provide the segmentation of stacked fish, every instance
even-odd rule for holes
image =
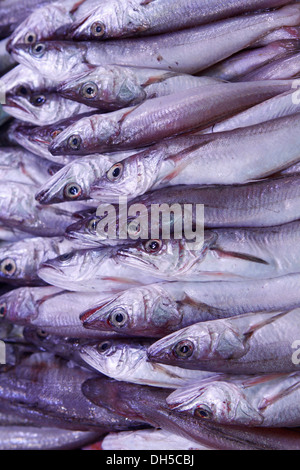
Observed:
[[[300,75],[300,3],[282,0],[59,0],[0,0],[1,93],[4,89],[0,136],[0,275],[2,280],[0,306],[0,394],[0,449],[74,449],[78,448],[129,449],[300,449],[300,326],[300,261],[297,246],[300,241],[300,96],[297,79]],[[186,224],[188,216],[180,210],[187,205],[204,206],[204,229],[202,244],[192,246],[188,237],[175,237],[176,216],[159,222],[157,236],[128,210],[124,219],[119,202],[126,200],[129,207],[144,207],[147,214],[156,206],[178,207]]]

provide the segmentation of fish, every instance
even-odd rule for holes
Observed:
[[[0,147],[0,180],[14,181],[18,183],[30,184],[38,186],[43,182],[45,182],[62,167],[49,161],[41,158],[27,151],[21,147]]]
[[[281,40],[295,40],[300,39],[300,26],[295,26],[297,27],[285,27],[279,28],[275,30],[260,38],[260,39],[250,46],[250,48],[263,47],[276,41]]]
[[[1,78],[3,88],[4,86],[6,97],[9,98],[15,96],[25,97],[29,100],[33,95],[46,92],[50,93],[54,93],[56,90],[56,86],[51,79],[47,77],[42,75],[37,71],[25,66],[19,64],[2,77]]]
[[[223,80],[234,81],[244,80],[247,81],[244,77],[274,60],[284,57],[292,52],[296,52],[299,47],[299,40],[293,39],[290,40],[285,39],[276,41],[264,46],[251,49],[240,52],[204,71],[206,77],[207,76],[218,78]]]
[[[6,97],[6,104],[2,107],[6,113],[18,119],[33,125],[40,126],[56,124],[59,121],[78,116],[91,112],[93,108],[80,103],[66,99],[55,93],[51,94],[47,93],[36,93],[30,97],[17,95]]]
[[[37,335],[39,339],[45,343],[50,342],[51,338],[47,340],[47,335],[55,335],[63,339],[63,337],[89,339],[111,337],[116,335],[96,332],[92,333],[83,328],[79,315],[94,302],[106,299],[106,292],[90,293],[83,293],[69,292],[52,286],[36,287],[21,287],[5,294],[0,297],[0,303],[1,321],[10,322],[22,326],[29,326],[38,329]]]
[[[165,282],[128,289],[113,296],[107,301],[93,306],[81,314],[80,317],[84,327],[92,330],[96,329],[102,331],[115,331],[127,336],[154,337],[161,338],[176,331],[199,322],[204,322],[241,315],[250,312],[261,312],[288,311],[300,306],[300,297],[298,293],[298,287],[300,280],[299,273],[265,280],[229,281],[225,282],[217,281],[205,282]],[[288,293],[284,298],[282,292]]]
[[[166,367],[160,364],[154,364],[147,361],[147,345],[152,344],[144,341],[134,340],[112,340],[103,341],[93,345],[82,345],[79,353],[82,360],[99,372],[118,381],[122,381],[165,388],[177,388],[185,385],[190,382],[197,381],[215,374],[198,371],[187,371],[183,368],[171,367]]]
[[[191,75],[180,73],[164,71],[158,69],[137,67],[130,67],[114,65],[97,66],[89,71],[69,79],[58,85],[57,90],[59,94],[68,99],[77,101],[86,105],[108,111],[113,111],[141,103],[146,100],[175,93],[182,90],[202,86],[206,86],[220,83],[219,79],[212,77],[196,77]]]
[[[296,26],[300,23],[300,8],[298,4],[285,6],[275,11],[237,17],[202,26],[145,38],[113,39],[99,43],[95,41],[84,41],[75,43],[71,41],[48,41],[37,43],[33,46],[25,44],[19,44],[12,46],[11,56],[20,63],[38,69],[42,74],[47,75],[59,82],[63,81],[72,75],[88,70],[90,65],[105,65],[112,64],[131,66],[141,66],[148,67],[193,74],[202,71],[250,45],[265,35],[283,26],[287,27]]]
[[[202,0],[193,0],[187,4],[184,0],[168,1],[161,0],[147,1],[138,0],[121,2],[115,1],[102,1],[92,12],[76,21],[70,28],[69,37],[76,40],[101,40],[111,38],[122,38],[137,35],[152,35],[170,32],[220,20],[248,12],[277,7],[290,3],[287,1],[268,1],[258,0],[253,2],[243,1],[229,3],[221,3],[217,0],[210,2],[209,6]]]
[[[0,76],[1,76],[17,65],[17,62],[12,58],[8,52],[7,53],[6,47],[8,40],[9,39],[3,39],[1,40],[0,41],[0,55],[1,59],[0,72]],[[0,32],[1,30],[1,25],[0,27]]]
[[[171,139],[151,147],[147,150],[140,152],[112,165],[108,171],[95,181],[90,183],[89,197],[100,202],[107,202],[118,203],[120,197],[125,196],[132,199],[149,191],[173,185],[215,185],[220,184],[224,185],[241,184],[260,179],[273,174],[296,162],[300,159],[299,147],[300,141],[299,133],[300,129],[300,123],[298,115],[292,115],[252,126],[225,132],[192,136],[184,136]]]
[[[58,255],[62,255],[70,250],[73,245],[63,237],[33,237],[12,243],[6,244],[0,247],[0,277],[1,281],[20,285],[41,284],[41,280],[37,275],[37,271],[44,261],[50,258]]]
[[[114,381],[110,379],[88,379],[82,386],[83,394],[94,403],[103,406],[123,416],[127,416],[136,420],[146,421],[154,427],[163,429],[174,433],[185,438],[192,439],[201,444],[211,448],[223,450],[294,449],[299,448],[299,433],[292,429],[260,428],[250,428],[246,426],[226,426],[206,420],[201,420],[189,414],[170,409],[166,402],[170,390]]]
[[[299,365],[292,361],[293,353],[293,345],[299,336],[297,327],[299,314],[299,308],[287,312],[259,313],[251,313],[232,318],[221,319],[205,322],[197,323],[175,332],[159,340],[148,348],[148,357],[150,361],[199,370],[232,374],[259,374],[286,373],[299,370]]]
[[[15,228],[37,236],[43,236],[54,237],[63,235],[66,228],[74,221],[72,213],[69,207],[48,206],[42,210],[39,205],[35,200],[36,185],[5,181],[5,184],[1,185],[0,194],[0,220],[9,227]]]
[[[105,247],[97,250],[74,250],[66,256],[56,258],[43,263],[38,272],[39,277],[47,283],[66,289],[77,292],[107,292],[108,288],[110,293],[114,290],[116,292],[142,284],[157,282],[159,278],[145,273],[141,279],[137,279],[137,273],[136,269],[119,262],[115,254],[117,248],[111,247]]]
[[[237,83],[224,83],[212,86],[198,87],[175,94],[149,100],[138,105],[109,113],[93,115],[78,120],[57,135],[50,145],[49,150],[54,155],[62,155],[67,154],[84,155],[101,152],[143,147],[169,137],[195,130],[200,130],[228,116],[273,96],[288,90],[292,86],[289,81],[279,82],[265,82]],[[214,106],[217,100],[219,106]]]
[[[96,377],[94,373],[68,362],[49,353],[37,353],[31,355],[15,367],[4,374],[0,374],[1,392],[1,410],[5,406],[8,411],[18,410],[19,416],[31,419],[35,425],[80,431],[94,431],[104,435],[107,431],[115,430],[117,431],[142,428],[140,422],[121,417],[114,413],[108,411],[104,408],[93,405],[82,393],[81,388],[82,384],[89,378]]]
[[[278,428],[299,426],[299,412],[297,407],[299,390],[299,372],[294,372],[287,374],[278,374],[247,376],[229,376],[225,382],[221,377],[209,379],[205,382],[194,384],[189,388],[184,388],[176,391],[167,398],[167,402],[170,408],[196,416],[200,421],[205,420],[228,425],[239,425],[253,427],[269,427]]]
[[[300,53],[291,53],[285,57],[275,60],[268,64],[261,66],[260,68],[249,73],[242,78],[246,81],[263,80],[272,80],[277,79],[281,80],[285,79],[298,78],[300,73]]]
[[[42,184],[36,195],[36,200],[41,204],[49,204],[58,203],[66,201],[83,200],[87,200],[91,199],[90,194],[90,189],[95,180],[97,181],[103,175],[111,168],[112,164],[120,161],[135,153],[135,149],[131,151],[127,151],[112,153],[107,155],[101,154],[90,155],[76,159],[63,167],[50,178]]]
[[[143,450],[141,451],[150,450],[209,450],[209,448],[201,445],[195,441],[183,437],[162,429],[148,429],[150,430],[129,431],[125,431],[117,433],[109,433],[101,442],[101,449],[106,451],[111,450]],[[83,450],[96,450],[95,444],[89,446],[85,446]]]
[[[48,428],[28,426],[0,426],[0,450],[75,450],[84,445],[85,446],[92,443],[99,438],[99,434],[96,432],[73,431],[53,428]]]

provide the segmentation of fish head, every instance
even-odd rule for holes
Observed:
[[[240,387],[233,383],[222,381],[221,375],[207,379],[207,384],[203,384],[198,384],[191,387],[185,387],[171,394],[167,399],[168,406],[173,410],[180,411],[191,414],[201,420],[205,420],[227,425],[237,424],[245,426],[257,426],[262,424],[262,416],[249,402]]]
[[[71,18],[63,6],[56,2],[56,3],[44,6],[33,11],[15,30],[11,36],[7,46],[7,49],[10,53],[16,45],[23,44],[32,46],[41,41],[48,39],[57,38],[56,30],[71,22]]]
[[[32,280],[36,278],[36,274],[33,270],[31,255],[34,255],[34,252],[29,255],[24,255],[28,249],[28,245],[26,240],[6,245],[0,247],[0,278],[5,282],[21,282],[22,284],[27,283],[29,284]]]
[[[76,77],[70,77],[58,85],[57,89],[58,93],[68,99],[74,100],[88,104],[93,107],[93,101],[99,100],[102,94],[102,89],[105,88],[101,85],[107,81],[102,77],[105,72],[105,67],[95,67],[95,71],[92,67],[89,71],[76,75]]]
[[[5,294],[0,297],[0,320],[4,319],[10,322],[22,325],[30,324],[38,315],[38,307],[35,299],[32,292],[32,288],[26,287],[21,287]]]
[[[12,47],[12,56],[20,63],[35,70],[42,75],[56,82],[61,81],[73,73],[78,73],[88,68],[88,65],[80,60],[80,54],[84,55],[86,52],[86,44],[75,45],[61,41],[50,41],[46,42],[38,42],[33,45],[19,44]]]
[[[150,25],[145,8],[136,4],[136,2],[128,1],[125,3],[114,0],[101,4],[101,8],[98,7],[87,15],[73,24],[70,29],[69,37],[75,40],[101,40],[109,38],[115,38],[128,36],[134,33],[140,33],[148,29]]]
[[[98,153],[100,147],[100,152],[108,145],[111,137],[117,133],[118,124],[105,115],[94,114],[93,116],[84,117],[71,125],[55,138],[49,148],[50,152],[54,155],[85,155]]]
[[[160,164],[164,157],[163,149],[156,150],[148,150],[140,152],[112,165],[105,175],[96,182],[94,186],[91,186],[91,195],[102,201],[116,203],[119,201],[119,197],[126,196],[129,200],[145,193],[152,188],[159,170]]]

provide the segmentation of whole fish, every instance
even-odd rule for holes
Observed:
[[[92,345],[83,345],[80,349],[80,355],[84,362],[85,362],[101,373],[117,380],[140,384],[166,388],[177,388],[185,385],[190,382],[201,380],[214,374],[198,371],[188,371],[183,368],[166,366],[152,363],[147,360],[147,348],[152,342],[139,341],[140,340],[130,340],[108,340]]]
[[[300,81],[295,80],[292,90],[286,92],[269,99],[244,111],[219,123],[217,123],[210,128],[204,130],[203,133],[228,131],[239,128],[251,126],[278,118],[295,114],[300,112],[300,94],[299,89]]]
[[[300,421],[298,404],[299,396],[299,385],[300,375],[298,371],[288,374],[278,374],[242,377],[234,376],[227,377],[225,382],[222,376],[206,380],[201,383],[176,391],[167,398],[167,403],[171,409],[196,416],[200,421],[205,420],[212,422],[229,425],[239,425],[252,427],[298,427]]]
[[[8,226],[39,236],[45,236],[54,237],[63,235],[65,230],[74,220],[69,208],[65,207],[49,206],[47,208],[43,205],[43,211],[35,199],[36,185],[31,185],[7,181],[1,186],[0,193],[0,220]]]
[[[117,433],[110,433],[106,436],[104,438],[102,442],[98,444],[102,450],[151,450],[209,450],[209,448],[201,445],[195,441],[161,429],[148,429],[150,430],[129,431],[125,431]],[[94,444],[84,448],[84,450],[93,450],[97,445]]]
[[[116,248],[107,247],[96,250],[78,250],[69,253],[69,256],[64,256],[49,260],[43,264],[38,273],[41,279],[50,284],[73,291],[90,292],[111,292],[112,288],[116,292],[139,285],[157,282],[160,278],[145,273],[139,278],[137,278],[137,270],[121,262],[116,255]]]
[[[244,76],[252,72],[274,60],[284,57],[292,52],[296,51],[299,47],[299,40],[294,40],[283,40],[275,41],[265,46],[259,47],[249,50],[242,51],[215,65],[209,69],[205,70],[205,76],[209,76],[219,78],[219,79],[231,81],[244,80]]]
[[[79,315],[92,304],[105,299],[105,293],[78,293],[70,292],[50,286],[43,287],[28,287],[16,289],[8,293],[1,296],[0,305],[1,318],[18,325],[24,326],[28,325],[38,328],[40,336],[55,335],[60,337],[81,338],[103,338],[109,335],[105,333],[91,332],[83,328]]]
[[[18,409],[19,416],[32,419],[36,425],[82,431],[95,431],[103,434],[112,430],[125,430],[142,427],[140,423],[120,416],[101,407],[93,405],[82,393],[81,386],[88,378],[95,377],[94,373],[47,353],[38,353],[32,355],[15,367],[4,374],[0,374],[0,383],[1,407],[6,406],[8,411]]]
[[[71,77],[67,80],[58,86],[58,92],[66,98],[80,102],[90,106],[104,110],[111,111],[138,104],[148,99],[172,94],[182,90],[202,86],[211,85],[221,82],[217,78],[209,77],[196,77],[191,75],[180,73],[164,71],[150,68],[134,67],[129,67],[114,65],[98,66],[87,72],[75,77]]]
[[[175,94],[146,101],[138,105],[102,115],[98,114],[80,119],[56,136],[49,148],[50,152],[54,155],[62,155],[66,154],[85,155],[93,153],[142,147],[165,138],[203,128],[243,109],[290,89],[292,83],[288,81],[281,81],[272,82],[262,81],[264,82],[240,83],[225,83],[202,87],[198,87],[182,91]]]
[[[21,63],[37,69],[44,75],[48,75],[57,81],[63,81],[72,75],[86,71],[89,65],[105,65],[112,64],[147,67],[194,74],[203,70],[247,47],[268,33],[284,26],[297,26],[300,22],[300,8],[298,4],[284,6],[276,11],[236,17],[206,25],[161,35],[144,38],[138,38],[106,41],[100,44],[96,42],[77,42],[55,41],[38,43],[33,46],[20,44],[12,46],[12,55],[14,59]]]
[[[38,126],[49,125],[57,123],[59,121],[77,116],[94,111],[93,108],[77,102],[66,99],[57,94],[42,93],[38,93],[29,97],[20,95],[8,96],[6,98],[6,103],[3,107],[4,111],[10,115],[25,122]]]
[[[136,152],[133,150],[114,153],[108,155],[100,154],[91,155],[76,159],[64,167],[44,183],[41,187],[36,196],[36,200],[42,204],[49,204],[67,201],[89,199],[90,197],[90,189],[95,180],[97,181],[111,168],[112,164],[123,160]]]
[[[198,323],[173,333],[151,345],[148,351],[148,357],[151,361],[199,370],[206,370],[217,372],[226,372],[232,374],[251,374],[299,371],[299,365],[292,361],[294,351],[293,346],[299,337],[298,324],[299,308],[288,312],[258,313],[245,314],[238,317]]]
[[[293,115],[253,126],[225,132],[205,135],[187,136],[170,139],[149,149],[131,156],[120,162],[114,164],[102,177],[90,183],[90,189],[88,196],[100,202],[109,202],[118,203],[120,196],[126,195],[130,200],[150,190],[175,185],[187,184],[185,185],[241,184],[270,175],[296,162],[300,159],[299,147],[300,143],[300,121],[298,115]],[[50,202],[47,197],[45,203]],[[81,192],[86,192],[84,187]]]
[[[13,30],[8,45],[9,52],[17,44],[24,44],[33,45],[37,42],[42,40],[60,38],[64,36],[65,31],[76,18],[88,13],[95,7],[95,3],[90,0],[65,0],[61,2],[54,0],[46,1],[39,1],[39,5],[35,5],[40,8],[35,8],[22,17],[17,28]]]
[[[286,429],[267,429],[220,425],[208,420],[201,420],[186,413],[182,413],[176,410],[170,410],[166,403],[166,399],[170,391],[162,389],[102,379],[89,379],[82,385],[83,394],[94,403],[136,420],[146,421],[154,427],[169,431],[186,438],[194,440],[205,446],[216,449],[228,450],[289,449],[300,449],[300,437],[297,431]]]
[[[132,269],[139,269],[143,275],[155,276],[167,280],[202,281],[237,281],[249,279],[266,279],[299,272],[299,259],[297,251],[293,248],[297,243],[300,232],[300,223],[296,222],[275,227],[242,229],[218,229],[205,232],[203,243],[198,245],[189,245],[186,239],[153,240],[139,241],[134,245],[120,246],[115,256],[117,260]]]
[[[208,3],[202,0],[191,0],[187,2],[185,0],[167,1],[163,0],[149,1],[145,2],[141,0],[117,0],[103,1],[89,14],[81,18],[70,27],[70,37],[74,39],[87,40],[100,40],[110,38],[117,38],[138,35],[150,35],[170,32],[195,26],[238,15],[242,13],[278,7],[290,2],[281,0],[266,1],[262,0],[251,1],[245,0],[237,2],[222,2],[215,0]]]
[[[264,65],[243,77],[243,80],[247,81],[266,80],[274,80],[278,79],[281,80],[295,78],[299,77],[300,71],[300,54],[292,53],[284,57],[283,57],[273,61],[269,64]]]
[[[72,245],[69,241],[62,237],[34,237],[7,244],[0,247],[0,278],[2,282],[7,282],[19,285],[41,284],[41,279],[37,276],[37,272],[43,262],[50,258],[58,256],[70,251]]]
[[[81,447],[81,446],[91,444],[97,439],[99,439],[99,434],[96,432],[73,431],[61,429],[26,426],[0,426],[0,450],[75,450]]]
[[[39,185],[43,182],[45,182],[61,168],[60,166],[49,161],[41,158],[27,151],[20,147],[0,147],[0,180],[14,181],[19,183]]]
[[[198,282],[170,282],[161,283],[129,289],[113,296],[106,302],[93,306],[81,314],[80,318],[85,328],[122,333],[127,336],[161,337],[198,322],[202,322],[235,316],[249,312],[270,312],[278,310],[289,310],[300,306],[300,297],[298,290],[300,279],[299,273],[265,280],[229,281],[225,282],[213,281],[208,283]],[[282,292],[287,292],[286,296],[282,297]]]

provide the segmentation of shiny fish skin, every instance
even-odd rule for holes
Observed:
[[[300,69],[300,53],[295,53],[282,58],[278,59],[274,61],[269,64],[263,66],[253,72],[248,74],[242,79],[246,81],[267,80],[274,80],[278,79],[281,80],[295,78],[299,77]]]
[[[285,429],[269,429],[216,425],[215,423],[197,419],[190,415],[170,410],[166,403],[168,390],[102,379],[93,379],[85,381],[82,388],[83,392],[93,403],[103,406],[124,416],[128,416],[136,420],[146,421],[153,426],[175,433],[186,438],[191,438],[197,442],[210,448],[226,450],[299,449],[300,445],[300,436],[296,431]]]
[[[19,64],[14,68],[3,76],[1,79],[5,88],[6,96],[7,97],[18,95],[30,97],[34,94],[47,91],[49,93],[54,92],[56,87],[51,79],[38,73],[37,71],[25,66]]]
[[[83,445],[89,444],[95,441],[99,436],[99,434],[95,432],[71,431],[61,429],[49,428],[37,428],[26,426],[6,426],[4,427],[0,426],[0,450],[70,450],[77,449]]]
[[[160,277],[165,280],[206,281],[221,281],[232,280],[236,281],[250,279],[266,279],[299,272],[299,259],[297,251],[293,247],[297,246],[298,238],[300,234],[298,221],[276,227],[241,229],[217,229],[205,232],[203,247],[196,249],[193,245],[190,249],[186,240],[163,240],[155,250],[149,252],[145,247],[145,242],[138,241],[136,245],[120,247],[116,255],[117,260],[133,269],[140,269],[144,274]]]
[[[289,312],[259,313],[252,313],[229,319],[223,319],[207,322],[197,323],[174,333],[154,343],[148,350],[148,357],[151,361],[199,370],[208,370],[212,372],[218,372],[234,374],[261,374],[299,371],[299,365],[292,362],[294,350],[292,346],[299,336],[298,326],[299,308]],[[181,343],[185,345],[187,341],[189,345],[189,352],[186,356],[177,351]]]
[[[164,388],[177,388],[185,385],[190,382],[201,380],[214,374],[198,371],[193,372],[180,368],[167,367],[163,365],[150,363],[147,359],[147,346],[152,343],[143,341],[133,340],[105,340],[104,342],[93,345],[83,345],[80,349],[80,355],[83,360],[99,372],[117,380]]]
[[[279,0],[269,1],[259,0],[253,1],[221,2],[217,0],[208,2],[201,0],[182,0],[170,1],[160,0],[144,2],[140,0],[128,0],[122,1],[118,0],[110,1],[103,1],[85,18],[80,18],[80,20],[72,25],[69,36],[73,39],[86,40],[126,37],[136,35],[150,35],[176,31],[180,29],[189,28],[202,24],[207,23],[237,15],[246,12],[256,11],[262,9],[277,7],[289,3],[289,1]],[[94,36],[91,30],[92,25],[97,22],[101,22],[104,30],[100,37]]]
[[[7,43],[7,39],[5,39],[0,41],[0,56],[1,60],[0,65],[0,75],[2,75],[7,72],[13,67],[18,64],[16,62],[10,55],[7,51],[6,48]]]
[[[185,89],[193,88],[199,86],[212,85],[221,81],[212,77],[197,77],[185,74],[137,67],[129,67],[114,65],[98,66],[87,73],[82,74],[77,77],[72,77],[58,86],[58,92],[67,99],[71,99],[102,110],[111,111],[138,104],[148,99],[172,94]],[[84,86],[92,85],[94,91],[91,96],[84,92]]]
[[[295,26],[297,27],[285,27],[279,28],[269,33],[263,37],[261,38],[252,45],[251,44],[250,48],[263,47],[270,44],[275,41],[282,40],[295,40],[300,39],[300,26]]]
[[[290,89],[291,83],[287,81],[281,81],[268,82],[262,82],[233,84],[229,83],[214,85],[210,87],[198,87],[180,92],[176,94],[149,100],[139,105],[103,115],[93,115],[79,120],[60,133],[53,141],[48,149],[54,155],[74,154],[79,155],[132,148],[142,147],[165,138],[197,129],[201,130],[213,122],[221,120],[230,114],[241,111],[266,99]]]
[[[300,279],[299,273],[266,280],[250,280],[237,282],[233,281],[222,282],[218,281],[190,283],[186,282],[159,283],[130,289],[113,296],[109,301],[96,305],[80,315],[84,328],[95,329],[102,331],[113,331],[132,336],[162,337],[175,331],[201,321],[215,320],[253,312],[287,310],[300,306],[300,297],[298,290]],[[122,326],[112,319],[117,313],[122,315]],[[287,296],[282,299],[282,292],[288,292]]]
[[[225,383],[220,377],[207,380],[191,386],[190,390],[186,388],[177,391],[167,398],[168,405],[173,409],[187,413],[192,413],[197,408],[204,409],[209,415],[208,419],[217,423],[261,427],[299,427],[299,411],[297,407],[299,392],[299,371],[288,374],[278,374],[250,377],[242,377],[234,376],[228,377]]]
[[[1,296],[1,305],[5,312],[4,319],[22,326],[30,325],[39,329],[46,333],[63,337],[67,336],[75,338],[102,338],[108,335],[104,333],[95,332],[90,334],[87,330],[83,328],[79,315],[93,303],[105,299],[105,294],[101,293],[77,293],[65,291],[52,286],[47,286],[43,287],[28,287],[16,289],[8,293]]]
[[[106,41],[100,44],[93,42],[64,43],[57,41],[44,43],[42,52],[39,48],[35,57],[31,52],[31,46],[17,45],[13,47],[12,57],[19,62],[39,69],[40,73],[49,75],[58,81],[62,81],[72,74],[80,73],[88,69],[88,64],[97,65],[105,65],[113,63],[120,65],[149,67],[194,74],[201,71],[228,57],[253,43],[263,36],[272,31],[283,26],[297,26],[300,22],[300,6],[296,4],[285,6],[277,11],[238,17],[195,28],[153,37]]]
[[[206,136],[182,137],[169,140],[153,148],[132,156],[121,163],[119,176],[115,179],[110,176],[113,168],[92,185],[89,196],[100,201],[118,203],[120,196],[125,195],[131,199],[145,193],[150,190],[172,185],[189,184],[209,185],[214,184],[241,184],[270,175],[286,167],[300,159],[299,147],[300,143],[300,120],[297,114],[254,126],[235,130],[228,132]],[[179,146],[176,151],[176,142]]]

